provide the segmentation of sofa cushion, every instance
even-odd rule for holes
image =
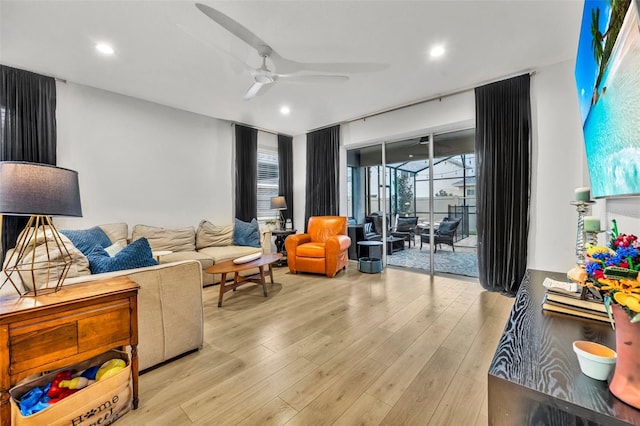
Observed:
[[[169,229],[144,225],[135,225],[132,232],[132,240],[136,240],[143,237],[147,239],[152,250],[155,251],[172,251],[176,252],[189,251],[195,251],[195,230],[193,226],[174,229]]]
[[[193,260],[200,262],[202,269],[208,268],[214,264],[213,259],[209,256],[205,254],[198,252],[195,251],[191,252],[173,252],[173,253],[161,256],[161,263],[168,263],[180,261]]]
[[[214,246],[228,246],[233,244],[234,225],[233,224],[222,226],[217,226],[206,220],[202,220],[200,223],[196,232],[196,249]]]
[[[112,257],[100,246],[95,246],[93,250],[87,254],[91,271],[94,274],[152,266],[157,265],[157,261],[153,258],[150,245],[144,237],[134,241]]]
[[[123,243],[122,240],[119,240],[112,245],[103,249],[112,257],[114,256],[126,247],[126,243]]]
[[[230,260],[247,255],[259,252],[262,252],[262,249],[248,246],[240,246],[230,245],[232,246],[220,247],[210,247],[199,250],[199,253],[206,255],[213,259],[214,263],[219,263],[228,260]]]
[[[59,232],[69,238],[75,247],[82,252],[85,256],[96,246],[103,248],[109,247],[112,243],[106,233],[99,227],[96,226],[85,230],[60,230]]]
[[[98,226],[104,231],[111,241],[113,243],[121,242],[125,245],[127,244],[128,232],[128,227],[127,223],[113,223],[109,224],[103,224]]]
[[[243,221],[236,218],[233,233],[233,245],[240,246],[247,246],[260,248],[260,231],[258,222],[255,218],[249,223]]]

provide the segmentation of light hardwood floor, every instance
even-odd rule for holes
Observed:
[[[513,302],[509,297],[483,291],[478,282],[437,277],[432,281],[428,275],[389,267],[381,274],[359,274],[356,262],[350,262],[346,272],[341,272],[333,279],[307,274],[291,275],[286,267],[274,270],[275,284],[268,284],[269,298],[263,298],[260,288],[251,284],[226,294],[222,309],[217,307],[217,286],[205,288],[205,343],[201,350],[144,374],[140,378],[140,407],[117,421],[121,425],[344,425],[487,425],[487,371]]]

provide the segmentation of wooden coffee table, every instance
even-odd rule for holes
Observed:
[[[223,297],[224,293],[231,290],[235,291],[238,286],[245,283],[250,282],[262,284],[264,297],[268,296],[266,287],[264,266],[268,265],[268,271],[272,284],[274,283],[273,276],[273,268],[272,264],[284,256],[280,253],[268,253],[255,260],[246,263],[236,264],[231,260],[222,262],[205,269],[205,272],[213,274],[217,273],[221,274],[219,298],[218,301],[218,307],[222,306]],[[244,277],[239,275],[239,272],[253,268],[259,268],[259,274]],[[234,279],[232,284],[227,284],[226,281],[227,274],[234,273]]]

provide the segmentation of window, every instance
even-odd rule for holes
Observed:
[[[278,217],[279,211],[272,210],[270,207],[271,197],[278,196],[279,188],[279,172],[278,153],[265,147],[261,147],[259,143],[257,157],[257,220],[264,221]]]

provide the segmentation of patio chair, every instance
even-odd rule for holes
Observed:
[[[415,231],[417,227],[418,217],[397,217],[396,227],[390,232],[391,236],[405,239],[409,244],[409,248],[411,248],[411,242],[414,241],[415,246]]]
[[[449,221],[445,220],[441,221],[438,228],[434,234],[434,253],[437,252],[437,247],[444,243],[452,247],[453,252],[455,252],[455,248],[454,244],[457,233],[457,229],[461,221],[461,218]],[[423,243],[429,244],[430,240],[430,236],[429,233],[424,233],[420,235],[421,241],[421,249]]]

